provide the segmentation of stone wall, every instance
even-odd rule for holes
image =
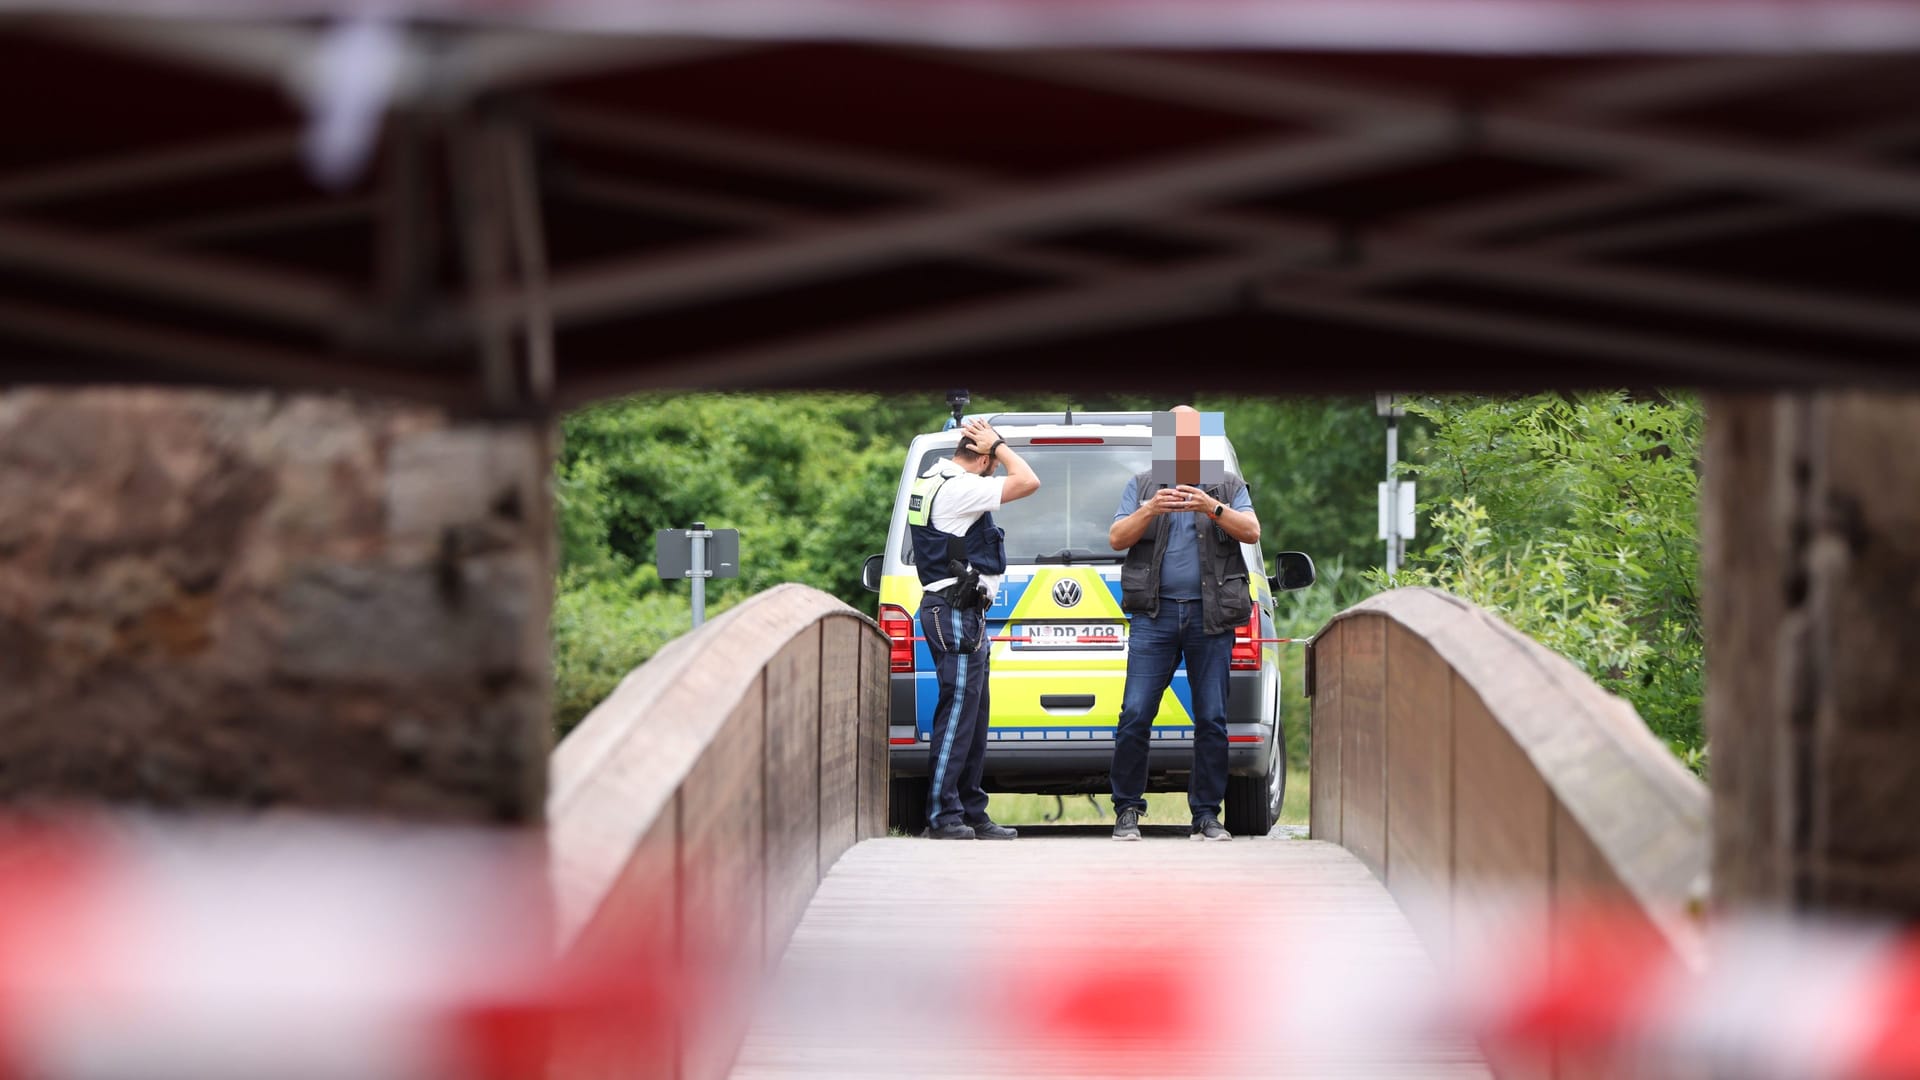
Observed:
[[[1920,529],[1920,397],[1857,393],[1709,397],[1703,527],[1708,672],[1706,709],[1715,800],[1715,895],[1725,902],[1920,916]]]
[[[548,438],[541,427],[456,423],[430,409],[329,396],[93,389],[0,393],[0,798],[16,804],[78,799],[177,807],[299,807],[469,821],[536,821],[543,801],[549,702],[547,619],[551,591]]]

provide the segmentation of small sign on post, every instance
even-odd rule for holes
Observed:
[[[1404,561],[1406,542],[1415,535],[1417,523],[1417,489],[1413,480],[1398,480],[1391,483],[1383,482],[1378,484],[1378,538],[1389,542],[1391,565],[1396,568]]]
[[[692,582],[692,626],[698,628],[705,620],[705,583],[708,578],[734,578],[739,576],[739,531],[732,529],[708,530],[703,522],[695,522],[690,529],[665,529],[656,531],[656,565],[662,581],[686,579]]]

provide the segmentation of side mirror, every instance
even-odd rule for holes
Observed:
[[[868,557],[864,562],[861,575],[861,585],[869,591],[877,593],[880,591],[884,558],[884,554],[876,554]],[[1312,570],[1309,563],[1309,576]]]
[[[1293,591],[1311,586],[1317,580],[1313,562],[1307,554],[1299,552],[1280,552],[1276,554],[1277,574],[1270,576],[1269,581],[1273,591]]]

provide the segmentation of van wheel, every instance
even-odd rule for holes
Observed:
[[[927,806],[930,790],[930,779],[926,777],[897,777],[890,780],[889,807],[889,830],[916,837],[927,828]]]
[[[1278,818],[1284,797],[1287,774],[1284,739],[1276,727],[1276,734],[1281,740],[1266,775],[1243,777],[1230,777],[1225,802],[1226,828],[1237,836],[1264,837],[1271,831]]]

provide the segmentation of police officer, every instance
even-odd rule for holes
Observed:
[[[982,779],[989,715],[989,654],[984,615],[1006,568],[1004,532],[994,524],[992,510],[1038,491],[1041,483],[1031,468],[986,422],[976,419],[963,424],[959,446],[950,459],[937,462],[914,483],[909,495],[908,520],[917,569],[923,589],[918,623],[937,667],[939,690],[931,732],[928,836],[937,839],[1014,839],[1017,831],[990,821]],[[993,476],[999,464],[1006,467],[1005,477]]]
[[[1229,743],[1225,714],[1234,627],[1251,619],[1252,599],[1240,544],[1258,544],[1261,531],[1244,481],[1232,473],[1208,489],[1185,485],[1155,489],[1151,470],[1132,477],[1124,491],[1109,534],[1111,548],[1127,553],[1122,569],[1122,607],[1131,615],[1126,678],[1116,733],[1111,779],[1116,821],[1112,839],[1137,842],[1147,777],[1151,727],[1164,693],[1183,657],[1187,668],[1195,728],[1189,790],[1192,840],[1221,841],[1233,839],[1218,819],[1228,780]]]

